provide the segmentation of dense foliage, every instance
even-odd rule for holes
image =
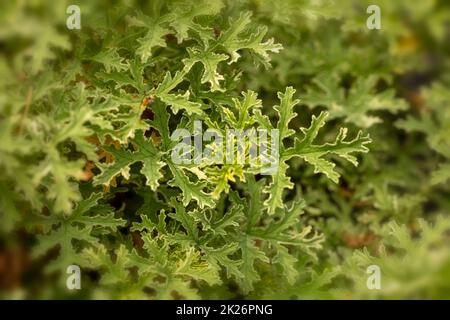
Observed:
[[[66,28],[68,1],[3,1],[0,5],[0,290],[4,298],[111,298],[115,299],[244,298],[288,299],[407,298],[450,298],[450,27],[450,7],[446,1],[376,1],[381,9],[382,29],[369,30],[366,25],[368,1],[227,0],[161,1],[81,1],[81,30]],[[176,144],[170,136],[177,128],[194,132],[195,122],[224,133],[229,128],[279,130],[279,169],[269,175],[259,174],[263,164],[198,162],[178,164],[171,156]],[[74,263],[82,269],[82,290],[69,291],[66,287],[66,268]],[[378,265],[382,273],[381,290],[369,290],[366,285],[368,265]]]

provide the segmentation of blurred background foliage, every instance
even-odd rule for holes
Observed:
[[[373,139],[369,153],[362,156],[360,166],[355,168],[337,159],[342,176],[337,185],[295,158],[290,161],[289,175],[296,186],[285,199],[303,198],[307,202],[303,219],[326,237],[316,259],[298,260],[296,266],[300,276],[294,284],[289,284],[275,266],[260,266],[262,279],[248,298],[351,299],[383,298],[388,299],[450,299],[450,8],[450,2],[443,0],[406,1],[314,0],[227,0],[218,18],[223,22],[242,11],[249,10],[253,13],[252,22],[268,26],[268,35],[283,45],[283,50],[272,56],[272,66],[266,69],[254,64],[246,52],[239,64],[242,74],[240,80],[232,84],[235,92],[254,90],[267,106],[277,104],[276,93],[287,86],[294,86],[301,101],[292,128],[297,129],[308,124],[312,115],[324,109],[330,113],[330,120],[321,134],[324,141],[343,122],[352,134],[363,128]],[[30,249],[36,247],[36,232],[29,229],[35,221],[25,213],[31,210],[45,210],[47,199],[41,195],[43,189],[49,191],[48,198],[58,200],[58,192],[52,193],[52,188],[68,190],[64,195],[71,201],[80,201],[80,196],[72,190],[74,181],[82,181],[86,173],[76,156],[68,162],[59,153],[66,136],[83,145],[71,129],[64,121],[66,111],[57,109],[58,102],[64,101],[76,105],[83,95],[83,87],[72,98],[62,88],[74,82],[84,58],[90,56],[98,38],[127,42],[127,37],[120,20],[138,10],[156,17],[165,5],[164,1],[23,1],[3,1],[0,5],[0,225],[0,295],[5,298],[95,298],[95,274],[86,280],[87,287],[74,294],[57,285],[61,276],[43,271],[53,253],[37,259]],[[206,286],[199,289],[201,298],[241,298],[228,286]],[[81,7],[82,30],[69,30],[65,27],[66,9],[72,3]],[[367,265],[378,264],[382,271],[382,290],[366,290]],[[366,9],[371,3],[381,7],[381,30],[368,30]],[[46,105],[40,99],[54,99],[54,108],[24,124],[24,114],[38,114]],[[47,157],[54,166],[52,178],[46,177],[42,157]],[[116,199],[115,211],[126,203],[130,206],[133,199]],[[60,211],[70,210],[62,199]],[[274,115],[274,110],[267,108],[265,114]],[[58,92],[50,97],[45,95],[49,91]]]

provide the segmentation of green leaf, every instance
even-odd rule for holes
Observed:
[[[202,107],[201,103],[189,101],[189,93],[187,90],[184,95],[177,95],[171,94],[159,95],[160,99],[165,103],[170,106],[174,114],[177,114],[183,108],[189,115],[194,114],[199,114],[199,115],[203,114]]]
[[[219,13],[223,6],[222,1],[218,0],[212,1],[196,1],[195,3],[191,1],[177,1],[173,4],[171,13],[169,13],[170,26],[175,30],[178,43],[180,43],[189,38],[188,31],[191,30],[199,33],[204,40],[211,40],[213,34],[211,29],[203,26],[195,22],[195,18],[201,16],[212,16]]]
[[[450,179],[450,164],[446,163],[448,164],[443,164],[436,170],[432,173],[431,183],[433,184],[437,184],[444,183],[449,179]]]
[[[102,172],[94,178],[94,183],[97,185],[109,185],[113,178],[120,174],[127,180],[130,176],[129,171],[131,165],[137,162],[141,162],[142,164],[141,172],[146,178],[146,184],[154,191],[159,185],[158,180],[162,178],[161,169],[164,167],[165,163],[161,161],[162,155],[156,148],[151,140],[147,140],[142,132],[138,132],[135,138],[132,142],[136,149],[134,152],[120,148],[120,150],[110,146],[103,148],[114,157],[114,162],[110,164],[105,164],[99,163],[98,165]]]
[[[151,20],[147,21],[145,26],[147,30],[145,36],[138,39],[137,41],[139,45],[135,53],[141,58],[141,63],[146,63],[151,56],[152,58],[152,50],[156,47],[166,47],[166,43],[164,37],[171,32],[170,30],[160,25],[157,21]]]
[[[249,30],[248,26],[251,21],[251,12],[244,12],[236,19],[230,19],[229,24],[229,28],[223,32],[222,36],[217,40],[225,49],[229,53],[231,57],[229,64],[236,62],[240,57],[239,51],[245,49],[249,50],[257,55],[257,56],[267,69],[270,65],[270,58],[268,52],[278,53],[283,48],[281,44],[274,43],[274,39],[272,38],[263,43],[263,39],[267,32],[267,27],[259,27],[256,31],[248,32]]]
[[[114,218],[114,213],[111,207],[99,204],[98,201],[102,198],[102,193],[92,194],[89,198],[80,201],[70,216],[59,216],[55,215],[50,217],[41,216],[36,223],[45,226],[46,232],[38,237],[38,244],[33,251],[33,256],[39,256],[45,253],[49,250],[55,247],[59,247],[59,254],[56,260],[54,260],[47,266],[47,270],[52,271],[54,270],[65,271],[68,266],[72,264],[80,264],[79,249],[74,240],[96,245],[99,239],[93,236],[94,229],[99,229],[115,230],[117,227],[125,225],[126,221],[122,219],[118,219]]]
[[[219,62],[229,59],[227,55],[214,53],[209,50],[205,51],[198,48],[186,48],[190,57],[182,60],[186,68],[190,69],[195,63],[199,62],[203,65],[204,69],[203,74],[201,78],[201,83],[210,82],[211,91],[223,91],[219,82],[225,79],[217,70]]]
[[[312,108],[319,106],[325,106],[329,114],[329,119],[343,118],[345,122],[350,122],[362,128],[367,128],[382,121],[379,117],[371,114],[372,111],[385,110],[394,114],[402,110],[406,110],[408,106],[404,100],[395,98],[395,91],[391,90],[387,90],[382,92],[376,92],[377,76],[371,76],[363,78],[358,78],[347,93],[340,86],[340,77],[336,74],[324,73],[316,76],[313,81],[315,86],[308,87],[308,92],[303,97],[303,102]]]
[[[286,175],[286,170],[288,169],[288,165],[283,161],[281,161],[278,166],[276,173],[272,175],[272,180],[270,184],[264,188],[263,193],[270,195],[264,202],[264,204],[267,208],[269,214],[274,214],[277,208],[283,207],[283,193],[285,189],[293,189],[294,185],[290,180],[289,176]]]
[[[96,55],[91,58],[91,59],[104,65],[104,67],[107,73],[109,73],[113,70],[115,70],[119,72],[122,71],[126,70],[129,68],[128,64],[124,62],[125,59],[121,57],[120,56],[116,48],[109,48],[105,50],[102,50]]]
[[[341,128],[338,135],[333,143],[327,143],[320,145],[313,144],[319,131],[325,124],[328,113],[323,111],[318,117],[313,116],[310,127],[302,129],[304,136],[301,140],[296,137],[294,147],[287,149],[285,155],[286,159],[293,157],[300,157],[310,164],[314,166],[314,173],[323,173],[334,182],[337,183],[340,175],[334,170],[335,164],[323,158],[328,154],[334,154],[350,162],[356,166],[358,163],[357,158],[351,153],[366,153],[370,150],[365,146],[371,142],[369,135],[363,136],[361,130],[354,139],[346,142],[347,132],[347,128]]]
[[[278,113],[279,119],[277,125],[277,129],[279,130],[280,144],[281,146],[282,139],[292,136],[296,132],[292,129],[289,129],[289,124],[292,119],[296,117],[297,114],[294,111],[294,106],[298,104],[301,101],[297,99],[293,99],[293,95],[295,94],[296,90],[291,87],[287,87],[284,94],[279,91],[277,95],[280,101],[280,106],[274,106],[274,108]]]
[[[183,197],[182,202],[186,207],[193,199],[197,202],[200,208],[209,207],[214,207],[215,203],[210,194],[204,193],[204,188],[206,187],[206,183],[202,181],[192,182],[186,174],[183,167],[175,164],[168,160],[168,165],[173,175],[173,179],[168,182],[169,185],[180,188],[182,192]]]
[[[243,276],[240,280],[240,283],[243,293],[246,294],[253,290],[253,284],[261,279],[258,272],[255,268],[255,262],[259,260],[263,262],[268,263],[269,261],[268,257],[256,246],[254,240],[245,236],[240,240],[239,245],[241,253],[241,259],[242,263],[240,267],[240,270]]]

